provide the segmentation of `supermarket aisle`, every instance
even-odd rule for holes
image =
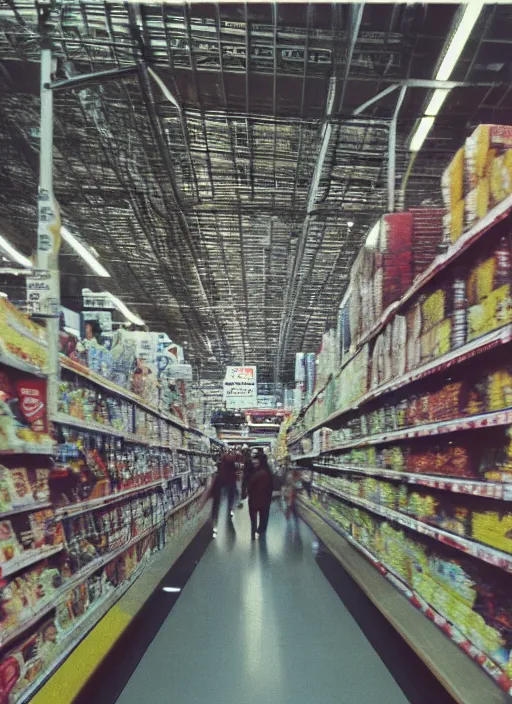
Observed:
[[[406,704],[406,698],[316,564],[312,549],[313,533],[301,522],[299,533],[289,529],[278,506],[274,504],[266,542],[250,542],[248,516],[245,509],[236,513],[232,529],[221,520],[218,539],[211,543],[175,605],[118,700],[119,704],[173,703],[178,704],[260,704],[266,702],[297,704],[319,701],[323,704]]]

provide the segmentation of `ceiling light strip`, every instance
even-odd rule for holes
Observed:
[[[446,51],[434,79],[442,82],[448,80],[467,42],[485,3],[480,0],[471,0],[464,8],[463,13],[455,31],[450,40]],[[421,149],[450,90],[438,89],[433,93],[425,111],[425,116],[420,119],[416,126],[410,141],[410,152],[417,152]]]
[[[33,262],[28,258],[21,253],[10,244],[6,238],[0,235],[0,249],[11,258],[10,259],[27,268],[33,268]]]
[[[66,227],[62,226],[61,229],[61,236],[89,266],[94,272],[96,274],[101,277],[110,277],[110,275],[107,271],[94,256],[91,251],[70,232]]]

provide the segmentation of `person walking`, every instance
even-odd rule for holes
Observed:
[[[253,472],[252,458],[253,454],[256,454],[256,449],[250,450],[248,446],[244,444],[243,451],[243,467],[242,478],[241,493],[241,497],[242,503],[247,497],[247,493],[248,481]]]
[[[233,509],[236,491],[236,465],[233,453],[229,451],[221,455],[218,464],[218,470],[216,475],[205,499],[205,503],[210,497],[213,501],[212,506],[213,538],[217,538],[217,527],[221,500],[223,494],[226,494],[228,506],[228,518],[232,518],[234,514]]]
[[[251,539],[254,540],[257,534],[261,537],[265,536],[268,523],[270,508],[272,500],[273,484],[273,477],[269,467],[266,455],[258,452],[251,457],[253,471],[249,478],[247,484],[249,511],[251,523]]]
[[[244,448],[248,449],[246,445],[243,447],[236,447],[236,497],[238,500],[238,507],[239,509],[243,508],[243,478],[245,459],[245,452]]]
[[[287,473],[284,487],[285,507],[285,513],[287,521],[293,516],[294,520],[298,525],[297,498],[301,485],[300,476],[300,472],[296,470],[292,470]]]

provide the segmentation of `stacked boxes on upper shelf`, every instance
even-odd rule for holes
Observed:
[[[438,252],[443,236],[443,210],[420,208],[402,213],[386,214],[374,227],[370,233],[369,240],[361,250],[354,264],[351,275],[350,316],[350,338],[353,350],[357,348],[360,343],[371,330],[387,308],[401,298],[411,285],[415,277],[427,267]]]
[[[447,211],[444,227],[446,238],[453,243],[468,229],[486,215],[488,211],[512,193],[512,127],[500,125],[479,125],[466,141],[465,146],[458,151],[443,174],[441,182],[442,194]]]

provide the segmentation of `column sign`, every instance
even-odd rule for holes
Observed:
[[[255,408],[257,405],[257,371],[256,367],[240,367],[228,366],[226,370],[223,389],[223,398],[226,404],[226,409],[242,409]]]

